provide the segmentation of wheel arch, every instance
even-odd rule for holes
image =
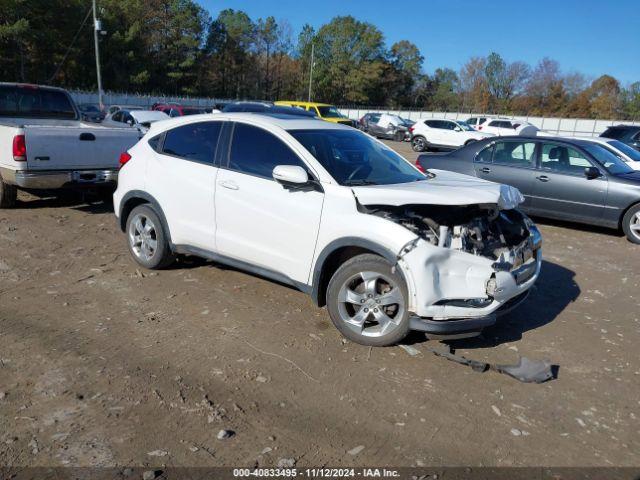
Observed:
[[[311,296],[315,304],[321,307],[326,305],[326,292],[330,279],[340,266],[349,259],[359,255],[368,253],[377,255],[382,257],[394,265],[397,263],[397,254],[389,249],[375,242],[364,238],[354,237],[345,237],[333,241],[324,248],[319,255],[314,265],[312,281]],[[404,277],[404,273],[399,269],[401,275]]]
[[[622,229],[623,227],[624,218],[629,211],[630,210],[635,207],[640,205],[640,201],[634,201],[636,202],[632,203],[625,208],[621,213],[618,220],[618,229]]]
[[[123,198],[120,204],[119,221],[120,229],[124,232],[126,229],[126,222],[132,210],[141,205],[146,204],[150,205],[158,216],[160,220],[168,242],[173,251],[173,244],[171,240],[171,235],[165,215],[157,200],[149,194],[142,191],[134,190],[127,193]]]

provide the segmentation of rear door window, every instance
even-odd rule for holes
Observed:
[[[493,160],[493,164],[499,164],[522,167],[532,167],[534,158],[535,146],[535,142],[503,141],[498,141],[495,145]]]
[[[166,132],[162,151],[164,154],[188,160],[214,165],[215,154],[222,126],[222,122],[198,122],[174,128]]]
[[[300,166],[308,170],[300,158],[281,140],[271,133],[263,129],[242,123],[236,123],[233,130],[232,140],[228,162],[228,168],[235,171],[268,179],[272,179],[272,173],[274,168],[279,165],[291,165]]]
[[[493,144],[485,148],[476,154],[475,161],[485,163],[491,163],[494,149],[494,145]]]

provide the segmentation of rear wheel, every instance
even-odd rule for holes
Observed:
[[[14,207],[17,199],[17,188],[15,185],[11,185],[4,182],[1,176],[0,178],[0,208],[10,208]]]
[[[629,209],[624,216],[622,222],[622,226],[623,230],[629,241],[633,243],[640,244],[640,204],[637,204]]]
[[[381,257],[371,254],[363,254],[352,258],[343,264],[331,278],[327,291],[327,306],[332,321],[338,330],[347,338],[357,343],[372,346],[385,346],[392,345],[402,340],[408,334],[410,322],[407,307],[407,288],[403,278],[391,264]]]
[[[412,149],[416,152],[423,152],[426,150],[427,146],[427,142],[425,137],[418,135],[414,136],[411,140]]]
[[[175,258],[170,249],[165,231],[157,213],[149,205],[145,204],[137,207],[132,210],[127,220],[126,230],[129,249],[131,254],[137,263],[148,269],[161,269],[171,264]]]

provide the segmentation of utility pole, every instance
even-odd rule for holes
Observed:
[[[314,64],[314,43],[312,43],[311,53],[311,57],[310,72],[309,79],[308,98],[308,102],[311,102],[312,85],[312,81]]]
[[[94,35],[96,67],[97,77],[98,94],[99,106],[102,111],[103,107],[103,95],[101,73],[100,67],[99,44],[99,33],[101,29],[101,24],[97,17],[96,0],[92,0],[93,10]]]

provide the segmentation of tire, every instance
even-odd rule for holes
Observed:
[[[410,327],[409,313],[407,309],[408,299],[407,286],[401,274],[393,268],[392,264],[380,256],[369,254],[363,254],[352,258],[339,267],[330,280],[327,290],[327,307],[333,323],[343,336],[354,342],[368,346],[387,346],[396,344],[408,334]]]
[[[0,208],[11,208],[15,206],[17,198],[17,186],[8,184],[3,181],[2,177],[0,177]]]
[[[427,150],[427,143],[426,138],[420,135],[418,135],[411,138],[411,144],[413,151],[418,152],[423,152]]]
[[[629,209],[624,216],[622,222],[622,229],[626,236],[629,241],[636,244],[640,244],[640,204],[636,204]]]
[[[129,250],[135,261],[142,266],[148,269],[161,269],[168,266],[175,260],[175,256],[171,251],[163,225],[159,217],[152,207],[146,203],[133,209],[128,216],[126,224],[126,233]]]

